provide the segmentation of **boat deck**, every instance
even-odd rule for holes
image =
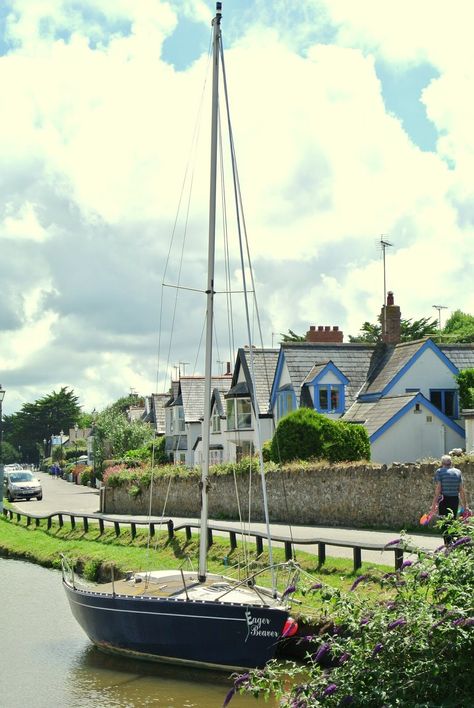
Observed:
[[[235,581],[224,576],[208,575],[205,581],[201,583],[196,573],[188,573],[183,574],[167,571],[155,571],[149,574],[143,573],[134,574],[128,578],[94,586],[88,590],[105,594],[138,597],[170,598],[186,600],[238,603],[282,608],[281,602],[277,599],[273,598],[269,589],[254,585],[240,584]]]

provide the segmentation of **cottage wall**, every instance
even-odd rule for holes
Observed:
[[[434,489],[433,477],[438,464],[422,464],[376,465],[333,466],[315,469],[301,469],[297,471],[271,472],[267,474],[267,490],[271,521],[295,524],[358,527],[372,526],[394,528],[417,524],[421,514],[429,510]],[[176,478],[170,484],[168,479],[155,479],[152,509],[152,515],[200,517],[200,495],[198,478]],[[238,519],[233,475],[210,476],[209,515],[215,519]],[[124,488],[106,488],[104,498],[104,512],[114,514],[148,515],[149,501],[146,492],[133,499]],[[254,474],[251,492],[253,521],[263,521],[263,506],[260,480]],[[474,462],[460,464],[472,504],[474,504]],[[248,509],[249,475],[239,475],[237,480],[241,509]],[[163,503],[168,493],[166,510]]]

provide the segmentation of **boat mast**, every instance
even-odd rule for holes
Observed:
[[[215,254],[217,160],[218,134],[218,100],[219,62],[221,31],[220,25],[222,10],[222,2],[216,2],[216,15],[213,21],[213,72],[212,95],[211,140],[210,185],[209,212],[208,257],[208,268],[207,289],[205,374],[204,401],[204,415],[202,441],[203,456],[201,482],[201,511],[199,565],[199,581],[204,582],[206,578],[207,566],[208,489],[210,430],[210,417],[212,370],[212,343],[214,304],[214,276]]]

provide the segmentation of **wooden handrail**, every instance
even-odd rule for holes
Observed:
[[[326,559],[326,546],[345,548],[352,548],[354,571],[358,570],[362,563],[362,550],[387,551],[394,553],[394,566],[397,571],[402,565],[405,552],[412,552],[416,549],[397,544],[387,548],[383,543],[357,542],[325,537],[297,538],[280,535],[272,535],[270,540],[284,544],[286,561],[294,557],[293,547],[297,545],[318,546],[318,561],[320,565],[324,564]],[[98,521],[101,535],[104,531],[104,524],[108,523],[114,527],[116,536],[121,534],[121,525],[130,525],[132,537],[136,537],[136,526],[148,527],[151,535],[154,535],[157,522],[129,517],[125,519],[113,518],[103,514],[87,514],[65,511],[58,511],[47,514],[32,514],[28,512],[23,512],[3,507],[3,515],[11,520],[16,516],[18,523],[24,516],[29,526],[33,518],[37,527],[41,520],[46,520],[50,529],[53,517],[58,517],[59,525],[63,526],[63,517],[69,517],[74,529],[76,519],[81,519],[86,533],[89,528],[89,521]],[[233,550],[237,547],[237,536],[239,530],[216,524],[210,524],[208,528],[208,542],[211,546],[213,542],[213,532],[229,534],[230,545]],[[177,531],[185,530],[187,540],[191,539],[192,529],[199,530],[199,524],[188,522],[175,526],[172,519],[163,520],[163,524],[166,528],[170,541]],[[255,530],[249,530],[246,535],[255,538],[258,553],[263,552],[263,542],[268,539],[266,533]]]

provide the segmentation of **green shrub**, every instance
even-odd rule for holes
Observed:
[[[337,420],[333,421],[309,408],[301,408],[290,413],[280,420],[271,443],[270,450],[271,459],[276,463],[295,460],[324,459],[334,462],[370,459],[370,445],[367,432],[362,425],[352,424]]]
[[[474,408],[474,369],[465,369],[459,372],[455,377],[459,387],[460,409],[470,409]]]
[[[323,430],[330,421],[322,415],[308,408],[301,408],[290,413],[280,420],[271,443],[271,459],[275,462],[284,462],[299,459],[319,458],[323,456],[324,445]]]
[[[323,457],[332,462],[366,460],[370,460],[370,444],[367,432],[364,426],[340,421],[330,421],[331,425],[326,427],[324,431],[324,442]]]
[[[305,664],[271,662],[263,669],[236,678],[235,689],[263,697],[276,696],[279,706],[306,708],[349,706],[371,708],[398,706],[402,708],[458,707],[471,705],[474,691],[474,616],[472,600],[474,593],[474,526],[454,521],[450,529],[457,541],[432,553],[419,550],[397,572],[389,573],[379,578],[380,594],[362,600],[356,588],[362,583],[376,580],[373,574],[358,576],[347,593],[310,578],[298,588],[302,595],[317,593],[323,606],[323,615],[327,621],[319,633],[305,638],[308,648]],[[413,547],[412,543],[403,538],[390,541]]]
[[[81,474],[81,485],[86,486],[88,485],[92,478],[92,473],[90,470],[84,469],[84,470]]]
[[[271,455],[271,446],[272,442],[273,441],[269,440],[263,443],[262,448],[262,453],[263,461],[266,462],[270,462],[272,458]]]

